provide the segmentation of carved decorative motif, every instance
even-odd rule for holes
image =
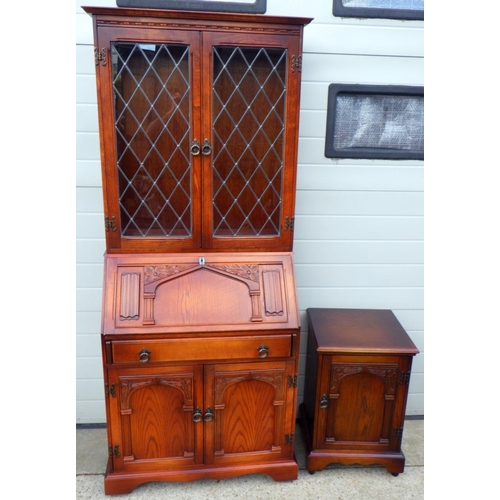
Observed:
[[[155,293],[148,293],[144,292],[144,312],[143,325],[155,325],[154,314],[154,303]]]
[[[231,385],[249,379],[248,374],[244,374],[242,375],[238,375],[224,376],[220,375],[216,376],[215,383],[215,398],[216,402],[218,402],[226,388]]]
[[[336,366],[332,371],[331,380],[331,390],[336,389],[339,382],[343,377],[354,374],[362,372],[362,367],[358,366],[353,367],[351,366],[339,366],[341,367]]]
[[[276,372],[251,372],[244,374],[226,376],[220,375],[216,376],[215,383],[215,401],[219,404],[223,393],[226,389],[229,386],[236,383],[247,380],[259,380],[268,383],[274,387],[277,396],[283,396],[284,376],[282,372],[274,373]]]
[[[183,377],[154,377],[143,379],[122,379],[120,384],[121,402],[121,410],[130,410],[130,395],[137,390],[148,386],[157,385],[165,385],[173,387],[181,391],[187,401],[191,401],[193,398],[193,382],[192,377],[188,376]]]
[[[122,410],[126,410],[130,409],[130,397],[133,392],[137,390],[155,384],[155,379],[151,377],[146,379],[121,380],[120,386],[121,408]]]
[[[277,271],[263,271],[264,296],[265,310],[266,316],[279,316],[283,315],[283,309],[282,292],[280,278],[280,273]]]
[[[251,32],[277,34],[297,34],[300,32],[298,28],[293,27],[287,28],[280,28],[274,27],[270,28],[262,27],[239,26],[233,25],[229,26],[208,24],[195,23],[190,26],[197,30],[215,29],[218,31],[228,31],[233,32],[237,31],[244,32]],[[168,22],[130,21],[97,20],[97,25],[129,26],[166,29],[174,29],[187,28],[185,23]]]
[[[276,392],[276,399],[283,396],[283,373],[263,373],[259,372],[253,374],[252,379],[255,380],[259,380],[268,383],[273,386]]]
[[[227,273],[239,276],[239,277],[259,283],[259,266],[257,265],[226,264],[220,265],[212,265],[208,266],[212,268],[218,269]]]
[[[157,383],[160,385],[165,385],[177,388],[183,393],[186,400],[191,401],[193,397],[193,381],[191,377],[187,377],[185,378],[176,378],[172,379],[172,378],[165,379],[161,378],[157,379]]]
[[[371,366],[342,366],[336,365],[332,371],[331,378],[331,390],[337,389],[339,381],[346,376],[364,372],[368,372],[378,376],[384,379],[388,392],[391,393],[395,391],[397,367],[387,367],[375,365]]]
[[[189,265],[174,265],[152,266],[146,266],[144,269],[144,281],[145,285],[167,278],[180,273],[193,267],[197,267],[191,264]]]
[[[139,301],[140,291],[139,287],[140,281],[140,273],[124,273],[122,276],[121,289],[120,320],[124,320],[139,319]]]
[[[383,378],[386,382],[386,386],[389,390],[389,392],[393,393],[395,389],[396,381],[396,376],[397,368],[385,368],[382,366],[369,366],[365,368],[370,372]]]

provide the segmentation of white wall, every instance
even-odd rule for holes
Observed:
[[[423,22],[386,20],[338,19],[332,15],[333,0],[267,0],[267,14],[313,17],[314,21],[305,28],[303,64],[297,200],[294,248],[299,298],[303,328],[301,363],[299,378],[299,402],[303,396],[307,324],[304,311],[309,307],[380,308],[392,309],[421,352],[414,360],[406,415],[424,415],[423,225],[423,161],[334,160],[324,157],[324,141],[326,126],[327,91],[329,83],[423,85]],[[103,254],[105,250],[91,18],[80,9],[81,0],[77,0],[76,16],[77,238],[77,313],[76,317],[77,351],[77,423],[105,422],[104,399],[99,335]],[[83,5],[116,6],[114,0],[90,0]]]

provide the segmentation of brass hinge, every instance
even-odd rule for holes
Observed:
[[[402,385],[404,384],[408,384],[410,379],[410,372],[401,372],[400,375],[400,379],[399,383]]]
[[[116,220],[115,216],[110,217],[106,216],[105,217],[105,230],[106,232],[113,231],[113,232],[116,231]]]
[[[319,407],[319,408],[324,409],[328,408],[329,404],[329,402],[328,398],[326,394],[323,394],[320,400]]]
[[[113,456],[118,457],[120,457],[119,445],[115,445],[114,448],[110,443],[109,448],[109,455],[111,459]]]
[[[297,55],[292,55],[291,58],[291,68],[292,72],[295,72],[296,70],[299,72],[301,72],[302,68],[302,55],[296,56]]]
[[[291,376],[293,375],[288,375],[288,388],[295,387],[296,389],[297,385],[297,375]]]
[[[105,383],[105,394],[106,398],[109,398],[110,394],[114,399],[116,396],[116,390],[115,383],[112,383],[110,388],[107,383],[106,385]]]
[[[294,435],[293,433],[291,434],[285,434],[285,446],[292,446],[294,441]]]
[[[285,219],[285,231],[289,231],[289,230],[293,232],[294,230],[295,217],[290,217],[286,216]]]
[[[403,429],[402,427],[400,428],[395,428],[394,431],[394,438],[397,439],[401,439],[403,434]]]
[[[95,46],[94,51],[95,65],[98,66],[100,61],[103,66],[106,66],[107,62],[107,50],[104,46],[101,50],[101,51],[96,47]]]

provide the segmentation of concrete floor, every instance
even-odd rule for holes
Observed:
[[[103,490],[103,481],[107,458],[107,442],[105,429],[76,429],[76,500],[95,500],[109,498],[136,500],[194,500],[203,499],[232,500],[236,499],[249,500],[266,500],[289,497],[304,500],[375,500],[379,499],[388,500],[424,499],[424,420],[406,420],[405,424],[402,447],[406,458],[405,472],[396,477],[389,474],[384,467],[348,467],[331,465],[322,471],[310,474],[305,470],[306,454],[300,426],[297,424],[295,453],[300,469],[297,481],[276,482],[269,477],[261,474],[245,476],[218,481],[212,480],[203,480],[187,483],[156,482],[140,485],[129,495],[105,496]]]

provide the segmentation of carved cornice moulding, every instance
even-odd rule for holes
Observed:
[[[284,28],[276,26],[270,27],[239,25],[230,25],[220,24],[216,22],[205,23],[193,22],[186,25],[186,21],[181,23],[173,21],[169,22],[161,20],[155,21],[150,20],[138,21],[137,20],[131,21],[123,19],[118,21],[114,20],[97,20],[96,24],[99,26],[109,26],[146,28],[161,29],[206,30],[208,29],[225,32],[244,32],[268,34],[280,34],[299,35],[301,30],[295,27]]]

